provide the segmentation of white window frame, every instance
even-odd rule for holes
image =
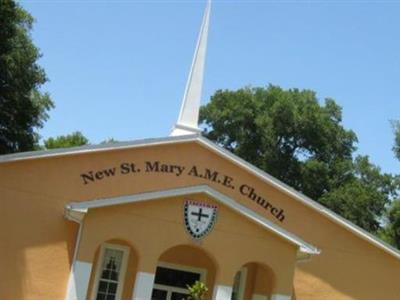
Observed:
[[[243,267],[238,271],[240,274],[240,278],[238,292],[238,300],[243,300],[246,288],[247,278],[247,267]]]
[[[200,281],[204,283],[206,279],[207,270],[202,268],[198,268],[190,266],[176,264],[164,262],[159,262],[157,266],[180,271],[185,271],[199,274],[200,276]],[[179,293],[188,294],[188,290],[184,288],[175,287],[166,285],[158,284],[154,283],[153,288],[153,289],[157,289],[162,290],[167,292],[167,299],[165,300],[170,300],[172,293],[175,292]]]
[[[123,252],[121,264],[120,274],[119,274],[117,290],[116,296],[116,300],[120,300],[122,296],[122,292],[123,290],[129,255],[130,250],[128,246],[121,245],[108,243],[103,243],[100,250],[97,263],[91,299],[96,300],[97,296],[100,279],[104,257],[105,251],[106,249],[115,250],[119,250]]]

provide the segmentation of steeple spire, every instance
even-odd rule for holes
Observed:
[[[201,131],[198,127],[198,123],[203,81],[203,76],[207,45],[208,32],[210,15],[211,5],[211,0],[207,0],[207,4],[204,15],[198,39],[196,48],[193,59],[192,64],[187,83],[178,120],[171,133],[173,136],[197,133]]]

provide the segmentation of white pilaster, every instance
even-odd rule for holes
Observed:
[[[272,294],[271,300],[291,300],[291,296],[278,294],[274,294],[273,296]]]
[[[265,295],[257,294],[253,294],[252,296],[252,300],[268,300],[268,297]]]
[[[85,262],[76,260],[71,270],[70,276],[69,278],[67,291],[66,300],[85,300],[87,296],[88,285],[92,268],[92,264]]]
[[[232,288],[231,286],[217,285],[216,285],[214,289],[214,291],[213,300],[231,300],[232,292]]]
[[[154,283],[155,274],[143,272],[138,272],[136,275],[134,290],[132,298],[132,300],[147,300],[151,299],[152,292]]]

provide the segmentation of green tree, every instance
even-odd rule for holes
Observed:
[[[387,242],[400,249],[400,199],[397,199],[393,201],[392,202],[388,209],[387,214],[385,227],[379,232],[380,237]]]
[[[394,130],[395,136],[395,143],[393,147],[393,151],[394,151],[396,157],[400,160],[400,121],[393,121],[392,124]]]
[[[399,248],[400,250],[400,199],[396,199],[392,204],[388,214],[388,217],[392,231],[392,237],[393,244]],[[394,123],[395,133],[395,145],[393,150],[394,150],[396,156],[400,161],[400,122],[398,121]],[[397,178],[397,183],[399,187],[400,185],[400,175],[398,175]]]
[[[323,204],[342,216],[370,232],[377,233],[381,227],[381,220],[385,213],[386,207],[392,198],[396,196],[396,188],[393,175],[387,174],[382,174],[380,168],[370,163],[368,157],[364,156],[358,156],[353,163],[353,167],[352,176],[350,180],[344,184],[325,194],[318,200]]]
[[[391,236],[392,244],[398,248],[400,249],[400,200],[398,199],[394,201],[393,202],[388,213],[389,227],[389,231]]]
[[[268,87],[244,88],[236,91],[220,90],[213,95],[209,103],[201,108],[200,121],[204,127],[204,135],[210,139],[310,197],[316,200],[369,231],[376,232],[381,226],[380,221],[387,205],[395,193],[392,175],[382,174],[379,168],[370,163],[367,157],[359,157],[353,160],[353,154],[356,149],[357,137],[353,131],[345,129],[342,124],[342,110],[333,99],[326,99],[322,106],[313,91],[293,89],[285,90],[277,86],[269,85]]]
[[[100,144],[112,144],[119,143],[119,141],[113,138],[108,138],[100,142]]]
[[[327,99],[324,106],[320,105],[314,91],[293,89],[285,91],[279,87],[270,85],[266,88],[246,88],[235,91],[217,91],[212,97],[210,102],[201,108],[200,119],[205,127],[205,136],[293,187],[311,197],[317,199],[327,192],[347,181],[349,176],[352,165],[351,160],[357,138],[352,131],[344,129],[342,125],[341,108],[331,99]]]
[[[45,140],[44,141],[44,149],[49,149],[64,148],[80,146],[85,145],[89,143],[88,139],[87,139],[81,132],[77,131],[72,133],[71,134],[58,136],[54,138],[49,138]]]
[[[388,207],[386,215],[385,226],[380,232],[381,238],[396,247],[400,249],[400,199],[394,199]],[[393,121],[392,124],[394,130],[395,136],[395,143],[393,149],[395,156],[400,160],[400,121]],[[400,186],[400,175],[397,175],[396,179],[396,183],[399,188]]]
[[[53,107],[53,103],[47,93],[43,93],[39,88],[48,80],[44,71],[38,64],[37,61],[40,57],[39,49],[32,43],[30,32],[32,28],[33,20],[32,16],[12,0],[0,0],[0,154],[23,151],[33,150],[38,140],[39,136],[35,130],[42,127],[44,123],[48,118],[48,111]]]

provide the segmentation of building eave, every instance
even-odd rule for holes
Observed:
[[[304,254],[313,255],[319,254],[320,250],[314,246],[304,241],[300,238],[284,229],[272,222],[244,206],[238,203],[234,200],[226,195],[214,189],[207,185],[199,185],[194,186],[150,192],[148,192],[111,198],[97,199],[80,202],[72,202],[66,205],[66,216],[70,216],[73,212],[78,213],[85,213],[91,209],[139,202],[157,200],[174,197],[185,196],[195,194],[203,193],[208,195],[217,201],[227,206],[241,215],[260,225],[264,228],[287,241],[288,242],[298,247],[299,251]]]
[[[269,184],[306,206],[311,208],[352,233],[382,250],[400,260],[400,251],[377,238],[363,229],[347,220],[325,207],[282,182],[223,148],[199,134],[194,134],[190,135],[171,136],[160,138],[145,139],[128,142],[121,142],[108,144],[92,145],[71,148],[40,151],[27,152],[3,155],[0,156],[0,164],[19,161],[37,159],[84,154],[123,150],[144,147],[192,142],[195,142],[223,157]]]
[[[370,243],[398,259],[400,259],[400,252],[399,250],[384,242],[368,232],[315,201],[301,193],[279,180],[237,156],[225,149],[217,145],[213,142],[203,137],[199,137],[198,140],[206,147],[231,161],[240,167],[248,171],[262,180],[278,189],[292,198],[315,210],[337,224],[343,227],[364,240]]]
[[[4,163],[27,160],[48,158],[55,157],[75,155],[104,152],[151,146],[194,141],[201,135],[199,134],[190,134],[192,135],[168,136],[170,137],[155,138],[143,139],[125,142],[119,142],[94,145],[87,145],[76,147],[54,149],[24,152],[2,155],[0,155],[0,164]]]

